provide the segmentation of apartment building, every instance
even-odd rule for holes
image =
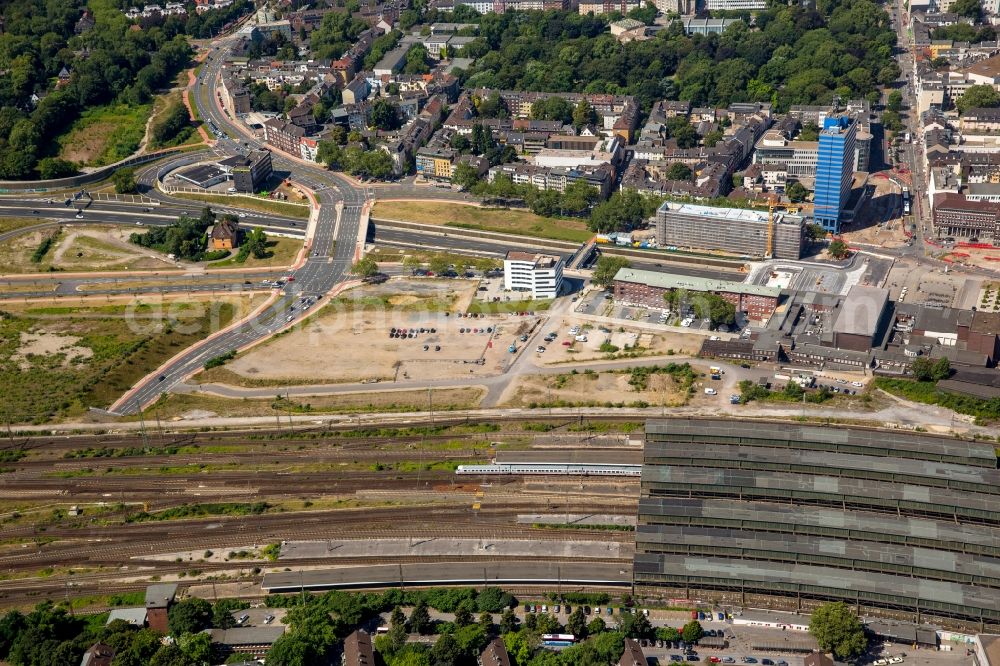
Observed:
[[[754,321],[766,321],[774,313],[781,295],[780,288],[746,284],[723,280],[718,280],[627,268],[623,268],[615,275],[612,288],[615,301],[623,304],[662,309],[666,307],[666,296],[678,291],[685,292],[688,302],[693,302],[701,293],[714,294],[733,304],[737,312],[743,312]]]

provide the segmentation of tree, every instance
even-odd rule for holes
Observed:
[[[848,245],[841,239],[835,239],[830,244],[828,248],[829,254],[836,259],[844,259],[850,255],[850,250]]]
[[[190,126],[190,115],[186,106],[179,101],[172,104],[164,113],[162,119],[151,127],[150,137],[154,146],[163,146],[180,137],[186,138],[187,133],[183,131]]]
[[[138,192],[135,176],[135,168],[123,168],[115,171],[111,178],[114,185],[115,192],[119,194],[134,193]]]
[[[721,130],[716,129],[705,135],[703,142],[706,147],[713,148],[725,137]]]
[[[903,101],[902,93],[898,90],[893,90],[887,95],[886,107],[887,109],[898,113],[901,109]]]
[[[641,613],[622,613],[618,619],[618,631],[625,636],[631,638],[647,638],[652,635],[653,631],[652,627],[647,617]]]
[[[586,626],[586,635],[596,635],[604,632],[607,628],[604,619],[595,616]]]
[[[674,627],[660,627],[655,630],[655,637],[659,640],[667,642],[675,642],[680,640],[680,634]]]
[[[576,180],[566,186],[561,196],[561,208],[563,214],[580,215],[588,211],[593,204],[597,201],[600,195],[596,187],[589,185],[583,180]]]
[[[213,627],[224,629],[235,627],[236,623],[232,613],[236,610],[247,608],[249,604],[236,599],[223,599],[214,603],[212,609],[212,619],[211,623]]]
[[[683,640],[689,643],[697,642],[704,634],[702,626],[697,620],[691,620],[682,627],[681,636]]]
[[[584,638],[587,634],[587,621],[582,606],[578,605],[570,615],[567,621],[566,626],[567,630],[579,639]]]
[[[40,160],[38,164],[39,175],[43,179],[56,179],[74,175],[77,170],[75,166],[72,162],[58,158],[48,157]]]
[[[485,611],[480,614],[479,619],[479,624],[487,635],[491,634],[493,629],[493,623],[494,623],[492,615],[488,612]]]
[[[948,359],[944,357],[934,361],[927,357],[922,356],[915,359],[911,366],[911,370],[915,378],[919,381],[927,381],[925,382],[937,381],[948,378],[951,374],[950,363]]]
[[[460,153],[465,153],[469,151],[472,145],[468,138],[462,134],[455,134],[450,141],[450,147]]]
[[[463,191],[471,189],[474,185],[480,181],[480,174],[476,168],[464,162],[460,162],[455,166],[452,178],[452,183],[458,185]]]
[[[968,88],[963,95],[959,97],[955,104],[960,113],[965,113],[966,110],[974,108],[994,108],[1000,106],[1000,94],[990,85],[973,85]]]
[[[786,194],[793,203],[803,202],[808,196],[808,191],[799,181],[794,181],[786,188]]]
[[[455,610],[454,621],[455,626],[460,627],[466,626],[472,624],[473,620],[473,616],[469,604],[463,603]],[[445,270],[448,268],[445,265]]]
[[[447,258],[439,255],[434,255],[428,263],[429,270],[438,276],[446,273],[450,270],[450,265]],[[471,621],[471,610],[470,612],[470,623]]]
[[[574,127],[578,130],[585,125],[596,123],[597,117],[596,112],[586,99],[581,99],[572,112],[572,120]]]
[[[387,636],[390,651],[394,652],[400,650],[406,643],[408,635],[406,627],[406,619],[400,607],[395,606],[390,617],[390,630]]]
[[[553,615],[546,613],[538,614],[537,627],[538,631],[543,634],[550,633],[560,633],[561,626],[557,618]]]
[[[425,74],[430,72],[429,57],[428,53],[425,47],[420,44],[416,44],[409,49],[406,56],[406,62],[403,69],[403,73],[408,75],[419,74]]]
[[[191,598],[176,603],[169,609],[168,618],[168,624],[171,636],[178,637],[186,633],[196,633],[210,626],[212,615],[212,608],[208,601],[198,598]]]
[[[694,311],[699,317],[710,320],[710,325],[714,328],[723,324],[730,326],[734,324],[735,320],[735,306],[731,303],[717,294],[707,293],[699,293],[693,300]]]
[[[449,634],[442,634],[438,639],[431,651],[431,659],[433,666],[451,666],[459,663],[463,655],[461,647],[453,636]]]
[[[819,241],[825,238],[827,234],[827,232],[821,225],[813,223],[806,224],[806,232],[810,241]]]
[[[673,180],[687,181],[691,179],[692,175],[691,169],[685,164],[681,162],[675,162],[670,165],[665,174],[666,179]]]
[[[352,265],[350,273],[365,279],[370,278],[379,272],[379,267],[376,261],[371,256],[364,256]]]
[[[262,259],[268,256],[267,242],[268,242],[265,232],[259,228],[254,228],[244,240],[244,246],[241,250],[241,254],[244,250],[247,254],[252,254],[255,258]]]
[[[608,200],[601,203],[593,208],[588,226],[593,231],[601,233],[632,229],[640,225],[646,217],[643,196],[637,192],[629,191],[617,191]]]
[[[982,5],[980,0],[956,0],[950,7],[951,12],[976,20],[980,18],[982,14]]]
[[[379,98],[372,104],[371,115],[372,125],[379,129],[386,131],[397,129],[399,126],[399,110],[393,103],[388,100],[383,98]]]
[[[850,660],[864,653],[868,645],[868,640],[861,622],[848,605],[842,602],[822,604],[813,611],[809,628],[810,632],[816,639],[821,649],[827,652],[832,652],[835,657],[842,660]]]
[[[178,645],[185,658],[185,663],[189,666],[207,666],[212,661],[212,645],[210,636],[205,633],[199,633],[195,634],[184,634],[179,638]]]
[[[518,631],[518,626],[519,622],[517,617],[512,608],[506,608],[501,617],[499,629],[501,634],[505,634]]]
[[[409,617],[409,627],[411,631],[421,634],[426,634],[430,632],[432,625],[426,602],[422,599],[418,600]]]
[[[534,631],[537,630],[537,615],[534,613],[529,613],[525,615],[524,624],[524,628],[530,631]]]
[[[630,267],[631,263],[626,259],[622,257],[603,255],[598,258],[592,276],[592,282],[597,285],[606,288],[610,286],[619,270]]]

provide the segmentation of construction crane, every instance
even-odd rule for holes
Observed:
[[[764,259],[773,259],[775,227],[774,226],[774,212],[779,203],[779,200],[776,195],[773,191],[769,196],[768,201],[768,213],[767,244]]]

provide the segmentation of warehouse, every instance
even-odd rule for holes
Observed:
[[[1000,627],[1000,472],[992,443],[870,429],[708,419],[671,419],[647,422],[637,527],[634,572],[637,593],[703,600],[714,603],[803,611],[829,600],[844,600],[865,614],[967,627]]]
[[[714,251],[760,257],[768,254],[770,214],[765,211],[705,206],[685,203],[665,202],[657,211],[655,224],[658,247],[674,246],[691,250]],[[773,212],[773,257],[784,259],[799,259],[802,253],[806,230],[805,218],[783,212]]]

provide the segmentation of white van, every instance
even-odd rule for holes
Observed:
[[[711,395],[712,396],[717,395],[717,393],[716,389],[712,388],[705,388],[703,392],[707,395]]]
[[[579,342],[587,342],[588,338],[586,334],[575,335],[575,340]]]

